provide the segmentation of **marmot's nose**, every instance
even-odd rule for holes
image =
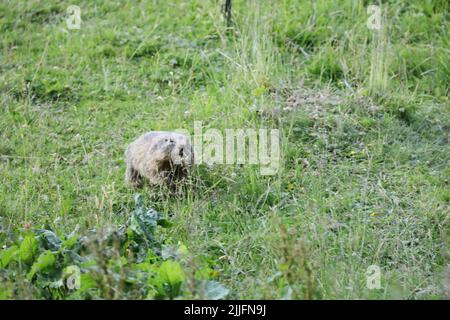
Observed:
[[[179,152],[179,156],[182,157],[184,156],[184,149],[182,148],[180,148]]]

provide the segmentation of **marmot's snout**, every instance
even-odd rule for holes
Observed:
[[[186,143],[182,143],[184,144],[177,145],[173,148],[172,153],[172,161],[176,164],[178,164],[184,166],[188,166],[193,164],[193,154],[192,147]]]

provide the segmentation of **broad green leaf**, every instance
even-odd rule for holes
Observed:
[[[19,250],[19,256],[20,260],[26,263],[31,263],[33,260],[35,255],[36,255],[38,248],[38,242],[33,235],[29,235],[24,238],[24,239],[21,244]]]
[[[47,273],[55,263],[56,262],[56,258],[54,254],[49,250],[45,251],[38,257],[36,261],[32,266],[30,271],[27,276],[28,279],[31,280],[37,272]]]
[[[155,243],[154,235],[155,229],[160,219],[160,214],[155,210],[151,208],[150,209],[146,209],[143,202],[141,194],[136,194],[135,197],[136,208],[130,219],[129,226],[132,231],[136,234],[142,237],[151,243]]]
[[[57,251],[61,247],[62,241],[53,231],[43,229],[41,230],[36,230],[36,232],[40,237],[44,243],[45,248],[49,249],[53,251]]]
[[[185,279],[185,275],[183,270],[181,266],[177,261],[167,260],[162,263],[159,269],[159,274],[160,278],[170,284],[174,284],[176,283],[183,282]]]
[[[87,292],[88,290],[97,288],[97,284],[96,282],[90,274],[86,273],[80,275],[80,284],[81,285],[79,291],[82,292]]]
[[[2,252],[0,254],[0,267],[5,268],[3,267],[7,267],[10,262],[17,256],[19,249],[16,245],[14,245],[9,248],[2,250]]]
[[[172,299],[180,295],[181,293],[181,286],[185,279],[185,274],[180,264],[177,261],[167,260],[162,263],[154,280],[159,293],[159,295],[168,297]]]
[[[80,288],[81,286],[81,272],[80,268],[76,265],[71,265],[64,268],[63,273],[63,277],[66,287],[71,290],[76,290]]]

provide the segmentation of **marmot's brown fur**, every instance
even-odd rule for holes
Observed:
[[[188,173],[189,166],[193,164],[194,158],[193,149],[187,136],[174,132],[152,131],[144,134],[131,143],[126,150],[125,155],[127,168],[125,179],[128,185],[132,187],[139,187],[143,186],[145,180],[152,185],[165,185],[172,186],[178,181],[184,178]]]

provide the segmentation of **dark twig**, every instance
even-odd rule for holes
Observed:
[[[231,0],[226,0],[225,2],[224,11],[225,19],[226,17],[227,28],[229,28],[231,24],[231,12],[232,4]]]

